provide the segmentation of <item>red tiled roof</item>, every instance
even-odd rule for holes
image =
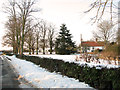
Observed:
[[[85,41],[87,42],[82,42],[81,45],[84,46],[94,46],[92,47],[99,46],[104,46],[104,43],[103,42],[99,42],[89,41]]]

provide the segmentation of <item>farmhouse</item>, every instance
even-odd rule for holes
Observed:
[[[84,52],[82,53],[87,52],[94,52],[96,50],[102,51],[104,48],[104,43],[103,42],[91,41],[81,41],[81,52]]]

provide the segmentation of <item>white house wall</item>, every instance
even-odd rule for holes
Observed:
[[[96,49],[103,49],[103,47],[101,46],[99,47],[93,47]]]
[[[90,51],[89,49],[88,52],[93,52],[91,51],[98,49],[103,50],[103,47],[101,46],[97,47],[99,46],[93,48],[95,49],[92,48],[94,47],[90,47]]]
[[[87,47],[90,49],[86,51],[88,52],[91,52],[97,49],[103,50],[105,48],[102,46],[98,46],[96,47]],[[83,46],[82,49],[83,51]],[[94,48],[94,49],[93,50],[93,48]]]

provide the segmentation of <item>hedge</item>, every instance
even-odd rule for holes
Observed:
[[[78,64],[74,63],[65,62],[61,60],[57,60],[50,58],[42,58],[34,56],[28,56],[22,55],[24,56],[16,55],[18,59],[19,58],[24,59],[28,61],[30,61],[38,65],[40,65],[40,67],[42,67],[46,69],[51,72],[58,72],[62,74],[60,75],[71,77],[69,78],[74,78],[79,80],[80,82],[84,82],[97,89],[113,90],[117,90],[120,89],[120,68],[113,68],[109,69],[105,68],[100,69],[96,69],[96,67],[90,68],[91,67],[87,67],[87,65],[83,66],[79,66]]]

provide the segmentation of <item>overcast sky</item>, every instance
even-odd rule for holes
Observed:
[[[37,3],[37,7],[41,8],[42,9],[41,12],[38,13],[34,15],[34,16],[38,18],[42,18],[48,21],[49,22],[51,22],[56,25],[57,29],[59,29],[61,24],[64,23],[65,23],[67,27],[70,31],[70,32],[73,36],[73,40],[75,41],[77,45],[80,43],[80,34],[82,34],[83,38],[83,40],[90,40],[92,37],[92,31],[96,29],[96,24],[92,25],[91,24],[89,21],[90,21],[90,17],[91,18],[95,15],[94,11],[88,14],[84,14],[83,12],[87,10],[88,10],[92,0],[38,0],[39,2]],[[5,15],[2,11],[3,3],[7,2],[5,1],[7,0],[2,0],[0,3],[0,32],[1,30],[0,35],[0,49],[8,49],[5,47],[3,48],[1,44],[2,40],[2,36],[4,35],[5,31],[4,24],[7,19],[6,14]]]

